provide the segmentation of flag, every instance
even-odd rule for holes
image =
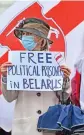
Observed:
[[[72,70],[74,67],[74,63],[80,52],[83,45],[82,39],[84,30],[83,31],[84,25],[84,13],[83,15],[84,9],[84,1],[65,1],[57,0],[59,1],[51,0],[46,1],[38,0],[31,0],[29,1],[17,1],[8,9],[0,16],[0,61],[0,65],[7,61],[8,59],[8,50],[24,50],[24,49],[20,41],[14,36],[13,31],[15,27],[16,27],[20,20],[30,17],[34,17],[42,19],[48,23],[50,25],[51,31],[48,36],[50,39],[54,41],[54,42],[50,47],[50,51],[52,51],[61,52],[65,54],[66,52],[66,57],[67,63]],[[8,118],[10,122],[8,123],[12,123],[12,121],[14,105],[15,104],[11,103],[10,104],[6,102],[2,94],[0,96],[0,105],[3,105],[2,109],[3,116],[1,113],[0,117],[0,126],[5,130],[7,131],[11,129],[11,124],[6,123],[6,121]],[[57,59],[58,63],[60,63],[61,55],[59,55],[59,56]],[[4,113],[6,109],[5,108],[7,107],[8,112],[6,113]],[[2,120],[3,121],[3,120],[5,121],[1,123]],[[75,37],[76,34],[76,39]]]
[[[71,86],[72,90],[71,95],[71,99],[72,103],[78,106],[80,106],[80,89],[81,79],[81,75],[76,68],[76,72],[74,76],[71,81]]]
[[[65,65],[65,61],[64,63],[65,59],[64,57],[61,53],[57,53],[55,56],[55,59],[58,64],[58,65],[62,66],[60,65]]]

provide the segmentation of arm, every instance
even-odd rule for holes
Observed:
[[[62,89],[62,91],[57,91],[56,94],[57,98],[58,96],[59,102],[64,103],[70,96],[71,92],[71,88],[70,81],[69,77],[71,73],[70,69],[68,67],[61,65],[63,66],[60,66],[61,71],[63,71],[64,75]]]
[[[64,79],[63,77],[63,83],[62,88],[64,91],[65,93],[70,87],[70,81],[69,77],[65,77]]]
[[[57,91],[56,94],[57,98],[58,96],[59,102],[63,103],[66,102],[69,97],[70,97],[71,91],[70,79],[68,78],[64,78],[63,80],[62,91]]]
[[[8,102],[12,102],[13,100],[17,99],[19,91],[13,91],[7,90],[7,78],[6,77],[2,77],[2,81],[1,86],[2,92],[5,98]]]

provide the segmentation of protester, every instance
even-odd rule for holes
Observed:
[[[13,65],[9,62],[7,62],[2,65],[1,64],[2,82],[2,91],[5,98],[8,102],[12,102],[12,101],[17,99],[15,107],[15,114],[14,118],[12,131],[12,135],[48,135],[52,135],[52,133],[43,133],[38,130],[37,132],[37,125],[38,119],[40,115],[47,111],[48,107],[56,104],[57,102],[57,100],[56,93],[52,91],[46,91],[48,92],[43,91],[35,92],[37,91],[32,92],[20,91],[7,91],[7,77],[6,79],[7,73],[7,67]],[[49,46],[49,44],[50,44],[54,43],[49,39],[47,38],[50,28],[50,27],[47,23],[42,20],[35,18],[30,18],[23,20],[20,24],[14,31],[15,36],[20,39],[24,48],[29,51],[47,51]],[[70,84],[69,78],[70,74],[70,70],[65,66],[64,65],[60,67],[64,74],[64,83],[66,80],[65,86],[66,91],[69,88]]]

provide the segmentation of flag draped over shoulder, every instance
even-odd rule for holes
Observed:
[[[82,110],[83,109],[84,111],[84,80],[83,76],[84,72],[83,74],[84,70],[84,57],[80,59],[76,62],[75,66],[76,70],[76,71],[75,75],[72,79],[71,83],[72,89],[71,99],[74,104],[80,106]]]
[[[80,98],[80,85],[81,81],[80,83],[81,75],[76,69],[76,71],[75,75],[72,79],[71,82],[72,90],[71,97],[72,103],[78,106],[80,106],[80,100],[79,102]]]

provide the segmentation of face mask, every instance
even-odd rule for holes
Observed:
[[[35,43],[34,38],[33,36],[22,36],[22,43],[25,49],[29,50],[30,51],[31,51],[36,47],[37,43]]]

